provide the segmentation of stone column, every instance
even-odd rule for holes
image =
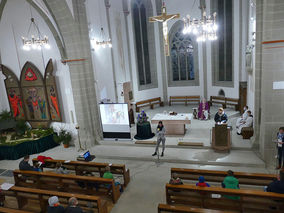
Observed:
[[[61,0],[49,0],[45,2],[53,16],[63,37],[66,49],[66,54],[69,59],[86,59],[85,61],[73,62],[68,63],[71,77],[71,81],[74,99],[74,102],[76,113],[77,122],[80,128],[80,135],[82,146],[85,148],[89,148],[99,141],[102,136],[102,130],[99,113],[96,95],[94,73],[93,69],[89,36],[87,20],[86,15],[85,0],[73,0],[74,18],[73,17],[66,2]],[[78,143],[75,144],[78,148]]]

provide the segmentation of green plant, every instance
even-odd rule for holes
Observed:
[[[54,134],[53,139],[54,137],[54,141],[58,143],[62,143],[68,145],[69,145],[69,144],[72,139],[72,135],[67,131],[63,129],[62,129],[56,134]]]
[[[5,143],[7,139],[7,137],[5,136],[0,136],[0,143]]]
[[[13,119],[12,114],[10,111],[4,110],[0,113],[0,121],[10,120]]]
[[[18,120],[16,124],[16,126],[15,130],[17,134],[17,135],[22,136],[23,136],[28,129],[28,125],[27,127],[26,122],[25,120]]]

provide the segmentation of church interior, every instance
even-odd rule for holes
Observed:
[[[33,212],[160,213],[220,213],[224,212],[263,213],[284,213],[284,62],[283,58],[284,50],[284,0],[0,0],[0,212],[16,213]]]

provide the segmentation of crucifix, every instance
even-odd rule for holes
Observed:
[[[166,9],[165,3],[163,1],[162,10],[162,14],[159,16],[157,16],[149,17],[149,22],[162,22],[163,26],[163,32],[165,55],[167,56],[171,55],[169,53],[169,44],[168,33],[168,29],[167,22],[172,19],[181,17],[180,16],[180,14],[167,14]]]

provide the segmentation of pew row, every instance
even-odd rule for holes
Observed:
[[[170,106],[173,104],[171,103],[184,102],[186,106],[189,103],[193,103],[191,102],[198,104],[200,103],[200,96],[170,96],[169,105]]]
[[[264,192],[255,190],[233,189],[226,189],[219,187],[199,187],[192,185],[176,185],[166,184],[166,196],[167,204],[174,205],[180,204],[187,205],[200,208],[204,208],[220,210],[224,210],[235,211],[245,213],[250,213],[254,212],[261,213],[278,213],[283,212],[284,206],[284,194],[280,194],[269,192]]]
[[[153,109],[155,104],[157,104],[162,107],[163,105],[164,107],[164,103],[162,102],[160,97],[156,98],[154,98],[141,101],[137,102],[136,102],[135,106],[136,108],[136,112],[140,112],[140,108],[148,106],[150,106],[150,109]]]
[[[16,198],[19,209],[25,208],[31,201],[37,201],[32,203],[37,205],[32,208],[36,208],[42,212],[47,212],[48,202],[49,197],[54,196],[58,196],[61,205],[66,206],[68,205],[68,199],[71,197],[77,197],[78,201],[81,208],[86,211],[90,211],[100,213],[107,213],[106,201],[103,201],[99,196],[93,196],[78,194],[67,193],[63,192],[59,192],[47,190],[43,190],[23,187],[13,186],[7,191],[3,191],[2,194],[6,197],[12,197]],[[19,210],[10,209],[9,213],[16,212],[22,212]]]
[[[24,171],[20,170],[13,170],[14,176],[15,185],[25,187],[58,191],[91,195],[104,195],[111,198],[114,204],[116,203],[120,196],[119,186],[116,186],[114,180],[91,176],[80,176],[72,174],[58,174],[51,172]]]
[[[15,209],[8,208],[0,207],[0,212],[3,213],[30,213],[30,211],[19,210]]]
[[[234,213],[231,211],[226,211],[216,210],[200,208],[195,208],[187,206],[178,206],[163,204],[159,204],[158,207],[158,213],[169,213],[167,212],[174,213]]]
[[[57,163],[61,163],[67,170],[72,170],[73,172],[74,170],[77,175],[82,173],[83,171],[94,172],[99,173],[101,177],[102,177],[105,171],[105,168],[110,165],[107,163],[90,162],[80,161],[75,161],[65,162],[65,160],[51,159],[46,159],[42,165],[41,166],[42,170],[44,168],[55,168]],[[111,164],[110,167],[112,173],[118,175],[122,175],[123,177],[124,182],[124,186],[127,186],[130,181],[130,173],[129,169],[126,169],[124,164]],[[33,161],[33,165],[34,165],[39,162],[37,158],[35,158],[31,161]]]
[[[171,168],[171,174],[176,173],[178,177],[184,180],[197,181],[199,176],[204,176],[206,181],[214,182],[219,183],[221,184],[226,176],[227,176],[227,171],[207,170],[194,169],[176,168]],[[234,176],[239,180],[239,184],[253,185],[256,186],[266,186],[275,179],[277,178],[276,175],[272,174],[254,173],[238,172],[234,172]]]

